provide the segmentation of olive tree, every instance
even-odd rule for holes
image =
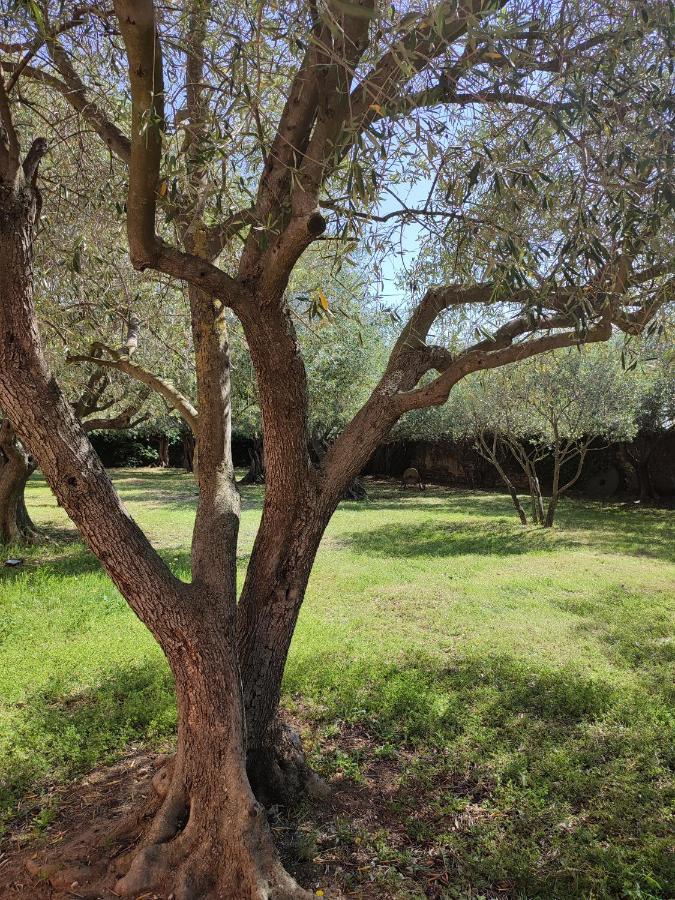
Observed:
[[[25,497],[26,486],[37,465],[36,460],[18,436],[12,423],[6,415],[0,419],[0,544],[30,544],[41,540],[41,534],[33,522],[26,506]],[[84,384],[70,385],[69,395],[77,391],[71,405],[85,433],[133,428],[146,420],[149,414],[143,410],[150,392],[146,388],[135,385],[130,387],[109,377],[105,372],[93,369]]]
[[[140,837],[114,890],[127,897],[160,890],[180,898],[304,896],[279,862],[259,798],[293,783],[277,714],[283,669],[319,542],[345,489],[395,422],[408,410],[442,404],[465,375],[534,357],[544,351],[608,340],[614,328],[640,332],[671,297],[668,209],[671,159],[664,110],[670,94],[666,13],[661,4],[587,0],[562,5],[531,0],[476,0],[379,6],[368,0],[256,5],[200,0],[176,7],[114,0],[112,11],[60,3],[16,4],[15,25],[2,45],[0,95],[0,319],[0,403],[35,456],[53,490],[116,585],[164,650],[176,681],[178,748],[160,789],[157,812]],[[40,209],[39,168],[48,144],[18,118],[27,84],[62,96],[116,158],[128,184],[124,206],[131,264],[187,284],[196,384],[199,501],[193,535],[191,582],[177,580],[127,513],[46,363],[35,309],[32,264]],[[307,375],[286,290],[295,267],[314,243],[356,241],[377,260],[394,248],[393,223],[418,221],[428,237],[455,246],[452,281],[441,285],[432,277],[412,285],[399,330],[375,388],[317,464],[310,456]],[[256,377],[265,448],[266,488],[262,518],[240,596],[235,585],[239,505],[230,450],[231,412],[229,314],[240,321]],[[477,306],[495,310],[491,332],[449,347],[441,342],[447,312]],[[404,179],[425,180],[429,196],[413,207],[397,191]],[[570,213],[565,230],[551,213],[547,178]],[[393,195],[396,208],[383,211],[380,201]]]
[[[562,351],[534,358],[517,367],[513,366],[467,379],[455,394],[451,408],[454,435],[472,438],[477,451],[494,466],[509,492],[522,524],[527,524],[527,518],[509,474],[505,456],[521,470],[529,487],[533,523],[549,527],[553,525],[559,498],[579,481],[589,449],[613,442],[631,439],[636,433],[641,380],[622,367],[617,349],[609,345],[607,349],[589,348]],[[551,493],[545,509],[538,466],[543,460],[552,461]]]

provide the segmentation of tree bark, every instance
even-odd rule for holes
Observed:
[[[257,536],[238,607],[238,644],[246,713],[247,749],[247,769],[256,796],[264,803],[280,802],[287,804],[294,802],[315,779],[305,763],[298,742],[277,716],[283,674],[291,641],[317,550],[332,510],[320,507],[318,494],[308,493],[292,523],[279,521],[269,509]]]
[[[534,464],[528,460],[526,470],[531,498],[532,512],[532,517],[535,524],[543,525],[545,520],[544,506],[540,482]]]
[[[28,513],[25,502],[25,487],[35,468],[35,463],[16,438],[14,431],[9,421],[5,419],[0,425],[0,455],[4,456],[4,462],[0,462],[0,544],[26,544],[35,542],[38,538],[39,534]]]
[[[195,444],[195,440],[192,431],[185,429],[182,435],[183,457],[183,466],[188,473],[193,472],[194,468]]]
[[[485,459],[492,463],[505,485],[511,498],[522,525],[527,526],[527,518],[514,485],[501,464],[497,452],[497,443],[496,436],[493,436],[492,447],[486,440],[484,434],[481,433],[475,446],[478,453]]]
[[[403,361],[400,371],[393,365],[384,376],[373,395],[329,449],[317,469],[309,465],[306,392],[304,374],[294,383],[293,419],[284,413],[289,400],[288,384],[278,377],[279,364],[263,355],[254,358],[261,396],[267,467],[267,486],[262,517],[238,606],[237,627],[247,726],[247,763],[250,780],[259,799],[292,802],[302,790],[318,788],[317,781],[303,761],[296,742],[281,725],[277,716],[283,672],[296,623],[321,537],[347,486],[358,474],[399,415],[391,393],[416,382],[416,372]],[[297,350],[290,321],[275,337],[258,345],[254,328],[248,333],[251,352],[282,346],[289,367]]]
[[[165,468],[169,467],[169,441],[166,435],[160,434],[158,440],[158,464],[160,468]]]
[[[582,445],[576,445],[576,451],[570,443],[561,455],[560,449],[556,447],[555,465],[552,492],[544,524],[545,527],[552,527],[554,522],[555,514],[560,496],[572,487],[579,479],[583,470],[583,465],[589,448],[590,440],[587,439]],[[579,459],[576,470],[571,479],[561,486],[560,481],[560,473],[563,462],[568,461],[578,454]],[[572,446],[572,453],[568,452]]]
[[[207,403],[204,420],[212,425],[201,451],[200,496],[193,545],[193,584],[186,585],[173,576],[124,508],[80,424],[47,365],[40,342],[33,298],[32,259],[38,201],[34,178],[28,179],[0,153],[0,358],[0,404],[36,458],[52,490],[133,610],[152,632],[164,652],[175,675],[179,721],[178,751],[167,795],[116,891],[129,897],[161,888],[179,900],[214,900],[225,897],[257,900],[306,896],[280,865],[261,807],[256,804],[246,777],[242,702],[235,636],[235,555],[238,508],[227,452],[229,437],[229,374],[227,350],[213,304],[199,305],[204,315],[194,315],[198,385],[210,398],[220,418],[211,419]],[[217,380],[228,402],[209,388],[209,378]],[[212,364],[215,353],[222,365]]]
[[[543,527],[552,528],[559,498],[560,482],[561,457],[559,444],[557,442],[554,447],[554,470],[553,474],[551,495],[546,513]]]
[[[222,617],[212,618],[211,611],[219,607],[218,598],[197,596],[192,592],[192,606],[184,603],[165,650],[175,678],[179,725],[177,751],[170,765],[163,801],[140,846],[128,858],[129,868],[114,888],[119,895],[130,898],[158,890],[179,900],[214,900],[225,897],[252,900],[296,898],[307,896],[281,866],[267,824],[263,806],[256,800],[246,775],[243,736],[243,709],[237,655],[231,639],[234,623],[231,615],[224,636]]]
[[[630,456],[634,463],[639,489],[639,498],[642,503],[648,503],[657,499],[656,493],[653,486],[650,469],[650,462],[653,452],[659,441],[660,436],[656,434],[638,434],[633,443],[634,451]]]

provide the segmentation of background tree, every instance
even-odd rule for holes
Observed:
[[[27,544],[36,542],[42,537],[33,522],[26,507],[25,492],[26,484],[36,468],[36,460],[25,448],[8,418],[4,416],[0,424],[0,544]],[[80,394],[72,404],[74,412],[80,421],[85,432],[121,430],[135,427],[147,418],[141,410],[150,392],[146,389],[134,389],[130,391],[123,385],[117,385],[117,391],[109,377],[98,371],[93,371]]]
[[[517,367],[511,367],[467,379],[455,394],[449,408],[455,435],[472,437],[479,453],[495,467],[511,496],[522,523],[527,525],[527,519],[508,471],[505,454],[521,469],[529,488],[533,522],[548,527],[553,525],[559,498],[579,481],[588,450],[600,444],[631,439],[636,432],[640,381],[634,374],[621,368],[619,353],[611,345],[608,349],[588,348],[580,352],[569,350],[535,358]],[[551,490],[547,508],[544,503],[538,466],[544,459],[552,462]]]
[[[668,344],[648,342],[637,347],[637,357],[630,363],[640,380],[639,402],[636,421],[636,433],[632,440],[624,442],[622,448],[630,464],[640,500],[645,503],[658,499],[652,480],[650,466],[653,457],[667,435],[671,434],[675,425],[675,362],[672,349]]]
[[[119,589],[159,642],[175,674],[179,744],[160,806],[116,891],[131,896],[152,888],[181,896],[299,897],[302,893],[281,867],[248,778],[262,797],[285,781],[276,716],[284,664],[319,541],[344,489],[404,412],[442,403],[463,377],[567,346],[608,340],[614,327],[637,333],[653,320],[672,295],[669,213],[670,141],[664,110],[670,95],[666,10],[660,4],[504,2],[377,9],[369,2],[257,7],[198,2],[176,9],[114,0],[114,20],[96,10],[50,5],[19,7],[2,58],[0,173],[0,253],[11,263],[0,271],[0,401],[35,454],[46,478]],[[132,265],[187,282],[196,378],[199,500],[192,549],[192,582],[178,582],[128,516],[45,362],[35,316],[32,259],[38,209],[37,172],[47,146],[39,140],[22,153],[31,132],[13,117],[24,102],[15,85],[30,83],[60,93],[128,170],[127,229]],[[392,250],[390,223],[413,218],[456,251],[451,283],[438,288],[422,277],[411,285],[409,309],[375,389],[316,466],[310,456],[307,378],[286,289],[298,260],[318,240],[361,242],[378,259]],[[231,407],[228,309],[240,320],[254,367],[263,427],[267,481],[263,514],[238,604],[235,573],[239,507],[230,452]],[[447,312],[476,305],[494,310],[490,332],[451,348],[441,343]],[[406,178],[427,180],[429,196],[413,209],[396,190]],[[128,58],[129,111],[117,62],[124,48]],[[392,192],[396,208],[383,213],[379,204]],[[553,203],[569,215],[563,231]]]

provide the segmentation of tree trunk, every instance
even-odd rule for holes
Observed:
[[[535,524],[543,525],[545,520],[544,506],[540,483],[535,469],[533,463],[528,463],[527,474],[531,499],[532,517]]]
[[[554,470],[553,474],[551,495],[543,524],[547,528],[553,527],[555,514],[559,499],[561,462],[560,449],[557,444],[554,449]]]
[[[298,517],[287,532],[278,531],[272,514],[261,523],[238,606],[238,642],[246,715],[247,751],[247,770],[255,795],[264,803],[293,803],[309,787],[316,784],[316,778],[305,763],[298,740],[277,716],[283,674],[291,641],[317,550],[330,513],[319,511],[316,498],[308,498],[302,516]]]
[[[199,611],[175,629],[166,651],[175,678],[179,725],[177,752],[168,769],[163,801],[141,843],[127,858],[129,868],[116,886],[116,893],[128,898],[159,891],[178,900],[216,900],[220,898],[251,900],[309,897],[283,869],[276,854],[263,806],[256,800],[246,776],[241,685],[236,654],[227,636],[234,632],[228,627],[223,633],[223,621],[200,617]],[[211,599],[202,608],[212,609],[218,605]]]
[[[160,468],[165,468],[169,467],[169,439],[164,435],[160,435],[158,441],[158,464]]]
[[[0,425],[0,452],[4,457],[4,462],[0,462],[0,544],[24,544],[36,542],[39,534],[28,513],[25,503],[25,487],[35,468],[35,464],[16,438],[11,424],[6,418]]]
[[[658,437],[654,435],[638,435],[634,443],[637,451],[635,463],[635,467],[639,486],[639,498],[642,503],[648,503],[657,499],[657,496],[652,483],[650,468],[650,461],[653,450],[658,441]]]
[[[33,466],[22,488],[17,506],[17,523],[21,532],[28,535],[28,539],[32,542],[39,540],[40,534],[39,530],[32,520],[27,508],[25,500],[25,487],[30,476],[34,470]]]
[[[345,490],[342,499],[361,502],[368,499],[368,495],[365,486],[360,478],[354,478],[349,484]]]
[[[187,472],[193,472],[194,468],[195,444],[194,434],[190,430],[185,430],[182,435],[183,457],[183,466]]]
[[[641,502],[647,503],[656,498],[651,479],[649,462],[654,445],[658,438],[653,435],[640,434],[631,442],[624,442],[619,445],[617,458],[623,470],[628,490],[632,490],[637,493]]]
[[[321,537],[346,488],[359,472],[401,413],[391,399],[394,391],[414,387],[420,376],[406,357],[401,371],[388,369],[374,393],[329,449],[318,468],[312,466],[309,456],[308,400],[306,376],[289,311],[267,302],[262,316],[252,317],[245,307],[240,312],[257,377],[264,433],[267,482],[263,512],[238,606],[237,631],[246,716],[248,774],[258,799],[291,802],[300,791],[317,786],[305,764],[297,744],[280,725],[277,714],[283,672],[297,619]]]
[[[37,202],[34,174],[27,162],[23,166],[33,177],[24,179],[13,157],[0,157],[0,404],[37,460],[52,490],[124,597],[159,642],[175,674],[179,722],[179,748],[166,798],[133,857],[117,892],[135,897],[156,885],[179,900],[291,898],[307,896],[281,867],[262,811],[255,801],[246,777],[241,692],[237,658],[234,597],[237,512],[231,469],[224,454],[229,440],[229,409],[210,394],[221,415],[220,420],[203,413],[213,430],[201,453],[200,495],[193,546],[193,584],[187,586],[174,577],[123,506],[84,431],[48,367],[40,341],[33,297],[32,261]],[[208,366],[209,344],[221,323],[197,323],[198,377],[210,372],[228,394],[227,348],[219,345],[222,367]]]
[[[241,481],[242,484],[263,484],[265,481],[265,466],[263,441],[261,437],[256,435],[253,439],[248,451],[250,463],[248,471]]]
[[[557,491],[556,494],[552,495],[549,502],[544,523],[544,527],[549,528],[553,527],[559,497]]]
[[[492,463],[505,485],[509,493],[522,525],[527,526],[527,518],[519,499],[514,485],[501,464],[497,452],[497,440],[495,436],[491,447],[484,435],[481,433],[478,438],[475,448],[482,458]]]
[[[503,479],[506,486],[522,525],[527,527],[527,518],[519,498],[518,497],[516,489],[510,479],[505,475]]]

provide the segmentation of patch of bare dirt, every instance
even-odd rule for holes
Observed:
[[[129,841],[120,843],[118,833],[133,834],[133,829],[128,830],[129,821],[151,798],[154,792],[151,783],[153,777],[166,759],[164,755],[138,751],[128,755],[112,766],[95,770],[77,782],[61,790],[55,800],[58,804],[58,813],[46,831],[38,836],[28,827],[17,830],[0,846],[0,900],[59,900],[63,898],[78,898],[115,900],[116,896],[105,882],[115,858],[130,849]]]
[[[436,784],[432,788],[417,782],[412,770],[414,758],[411,752],[398,751],[394,758],[382,758],[373,738],[364,727],[343,725],[334,736],[319,741],[321,754],[359,760],[358,774],[341,772],[338,765],[329,778],[330,792],[307,801],[302,809],[291,811],[270,809],[269,819],[286,866],[302,884],[324,898],[353,897],[365,900],[422,897],[438,900],[446,895],[450,877],[446,853],[433,841],[433,833],[445,829],[471,827],[471,818],[484,815],[478,794],[456,818],[440,815],[432,803],[439,790],[455,790],[465,798],[469,792],[466,785]],[[40,836],[27,825],[19,828],[0,845],[0,900],[64,900],[69,897],[90,900],[118,900],[113,890],[115,862],[132,850],[145,822],[137,811],[146,805],[149,815],[157,798],[151,782],[166,761],[166,755],[135,750],[113,766],[99,769],[59,792],[56,817]],[[144,894],[141,900],[169,900],[159,895]]]

